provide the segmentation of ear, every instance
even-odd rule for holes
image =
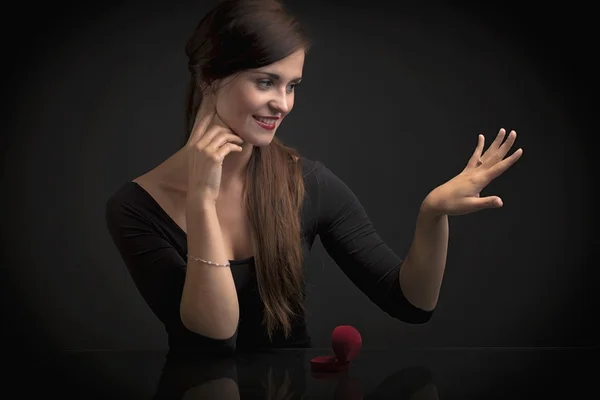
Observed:
[[[202,88],[203,95],[214,95],[217,93],[220,86],[221,81],[220,79],[216,79],[210,82],[203,83]]]
[[[219,80],[215,80],[205,86],[203,93],[203,97],[206,101],[211,103],[212,107],[216,107],[217,99],[217,91],[219,84]]]
[[[204,96],[212,94],[215,92],[216,86],[215,81],[207,81],[203,80],[199,82],[199,87],[202,94]]]

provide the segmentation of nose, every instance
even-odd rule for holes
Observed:
[[[279,94],[276,99],[273,99],[270,104],[271,107],[275,112],[285,114],[289,112],[289,106],[288,97],[286,93],[282,94]]]

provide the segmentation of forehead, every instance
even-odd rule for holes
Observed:
[[[301,49],[276,62],[260,68],[252,69],[248,72],[258,73],[259,72],[271,73],[279,75],[284,80],[292,80],[301,77],[304,63],[305,55],[304,50]]]

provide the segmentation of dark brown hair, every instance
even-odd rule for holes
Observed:
[[[265,147],[255,146],[247,168],[244,192],[244,205],[252,225],[256,273],[259,291],[265,308],[263,322],[271,339],[275,330],[281,328],[287,338],[291,331],[291,317],[301,311],[305,313],[303,286],[300,210],[304,196],[304,188],[302,172],[297,151],[285,145],[275,137],[270,145]],[[219,2],[200,22],[187,44],[186,51],[191,78],[187,94],[186,125],[186,143],[189,136],[199,107],[202,101],[202,88],[214,81],[248,69],[258,68],[274,63],[301,49],[308,53],[310,43],[296,19],[287,12],[278,0],[225,0]]]

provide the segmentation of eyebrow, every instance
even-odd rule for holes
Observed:
[[[279,75],[274,73],[267,72],[261,71],[256,71],[257,73],[262,74],[268,75],[270,77],[275,80],[279,80],[281,79]],[[300,76],[290,81],[293,82],[294,82],[302,80],[302,77]]]

